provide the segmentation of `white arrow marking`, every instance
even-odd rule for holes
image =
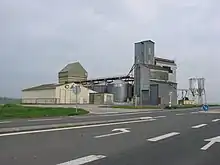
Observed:
[[[121,132],[119,132],[108,134],[103,135],[95,136],[95,138],[99,138],[111,136],[121,134],[130,132],[131,131],[127,130],[129,128],[116,128],[118,129],[113,129],[112,132],[119,131]]]
[[[213,119],[212,122],[215,122],[220,121],[220,119]]]
[[[220,142],[220,136],[216,136],[218,137],[214,137],[209,139],[205,139],[204,141],[211,141],[200,149],[202,150],[206,150],[214,144],[214,143],[219,142]]]

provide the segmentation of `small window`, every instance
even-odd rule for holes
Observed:
[[[148,54],[151,55],[151,48],[148,48]]]

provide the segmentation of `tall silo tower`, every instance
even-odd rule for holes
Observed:
[[[148,64],[154,65],[154,42],[150,40],[146,40],[148,41],[144,41],[136,43],[135,44],[135,54],[134,81],[134,95],[136,100],[136,104],[141,105],[145,105],[149,104],[150,98],[150,90],[149,92],[150,86],[150,70],[148,66]]]

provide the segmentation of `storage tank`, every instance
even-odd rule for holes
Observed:
[[[106,87],[105,83],[99,83],[101,84],[97,84],[91,85],[91,89],[99,93],[106,93],[107,91],[107,85]]]
[[[114,102],[126,102],[127,100],[127,83],[122,80],[116,80],[111,84],[109,84],[108,88],[108,92],[114,94]]]

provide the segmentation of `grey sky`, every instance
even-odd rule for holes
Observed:
[[[206,78],[206,84],[208,95],[208,99],[214,101],[220,101],[218,97],[220,90],[216,87],[220,83],[220,79],[217,73],[220,68],[219,62],[220,47],[219,49],[220,37],[220,21],[219,0],[184,0],[184,1],[172,0],[69,0],[0,0],[0,59],[1,63],[0,68],[0,95],[7,96],[20,96],[20,89],[30,86],[45,83],[57,82],[57,72],[69,62],[80,61],[81,63],[89,73],[89,77],[99,77],[126,74],[132,66],[133,60],[133,46],[134,42],[142,40],[151,39],[156,42],[156,56],[167,58],[176,59],[178,66],[178,80],[180,89],[188,87],[188,78],[192,76],[202,76]]]

